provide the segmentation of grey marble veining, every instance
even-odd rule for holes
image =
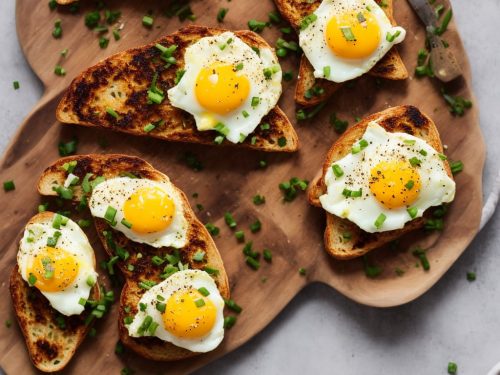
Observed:
[[[458,362],[459,374],[483,375],[500,359],[500,256],[500,216],[497,212],[464,254],[436,286],[419,299],[404,306],[390,309],[378,309],[357,305],[326,286],[313,284],[301,292],[275,321],[260,334],[240,349],[201,370],[200,374],[236,373],[241,374],[340,374],[344,375],[367,374],[375,375],[424,374],[445,374],[448,361]],[[480,107],[482,129],[488,149],[484,178],[484,193],[488,194],[499,167],[500,149],[498,110],[500,102],[500,51],[498,47],[498,21],[494,18],[500,15],[500,2],[496,0],[453,0],[455,16],[471,61],[473,73],[473,85],[477,100],[474,104]],[[0,2],[0,31],[2,52],[0,56],[0,151],[4,151],[17,128],[44,91],[42,85],[30,70],[20,50],[15,32],[14,0]],[[477,272],[477,281],[469,283],[464,275],[470,270]],[[21,89],[14,92],[11,84],[15,80],[20,81]]]

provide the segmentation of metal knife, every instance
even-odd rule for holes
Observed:
[[[442,42],[440,37],[434,33],[434,32],[437,27],[437,19],[434,10],[428,2],[428,0],[408,0],[412,7],[426,27],[426,34],[431,48],[430,57],[434,74],[438,79],[444,82],[448,82],[462,75],[462,70],[457,61],[454,55],[450,49],[445,47]]]

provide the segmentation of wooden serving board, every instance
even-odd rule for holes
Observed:
[[[292,155],[266,154],[240,149],[177,144],[75,126],[63,126],[55,120],[54,112],[62,91],[81,70],[112,53],[149,42],[180,27],[180,21],[159,15],[161,1],[108,1],[108,8],[122,10],[124,25],[121,42],[111,41],[107,49],[100,49],[95,35],[84,26],[82,14],[94,8],[94,1],[88,1],[76,16],[64,10],[50,11],[46,1],[17,0],[17,24],[20,42],[29,64],[47,87],[43,97],[22,125],[5,155],[0,168],[0,181],[15,179],[16,191],[0,194],[2,246],[0,290],[5,302],[0,307],[0,322],[14,318],[8,294],[8,276],[14,264],[20,232],[41,201],[36,191],[36,182],[44,168],[58,158],[57,143],[75,136],[79,139],[78,153],[122,153],[142,157],[167,175],[190,197],[196,192],[200,198],[191,200],[192,204],[200,203],[206,208],[198,214],[203,222],[212,222],[221,228],[221,234],[215,239],[228,271],[233,297],[244,309],[234,327],[227,331],[223,344],[214,352],[180,362],[164,364],[143,360],[130,352],[120,358],[113,353],[117,338],[116,307],[97,325],[98,337],[87,339],[67,368],[66,373],[118,373],[124,365],[146,373],[184,373],[189,372],[237,348],[262,330],[306,284],[314,282],[326,283],[353,300],[366,305],[388,307],[406,303],[423,294],[448,270],[476,234],[481,214],[482,198],[481,178],[485,152],[475,106],[462,118],[451,116],[439,92],[440,86],[427,79],[417,80],[413,76],[403,82],[381,82],[370,77],[363,77],[351,85],[344,86],[329,102],[325,109],[313,119],[296,125],[301,145],[300,151]],[[335,261],[323,251],[324,212],[308,205],[303,193],[290,203],[282,202],[278,184],[295,176],[311,180],[321,167],[326,152],[337,137],[327,119],[332,112],[352,123],[356,118],[399,104],[413,104],[432,117],[438,127],[450,158],[464,160],[465,170],[457,176],[457,196],[448,214],[444,231],[438,234],[417,233],[405,238],[396,249],[379,250],[370,255],[371,261],[383,268],[383,272],[376,280],[365,277],[361,261]],[[220,6],[230,9],[222,26],[232,29],[244,29],[249,18],[264,20],[273,8],[271,0],[256,1],[196,0],[191,3],[199,24],[219,26],[215,17]],[[19,330],[15,324],[10,330],[3,328],[0,346],[0,364],[9,374],[34,373]],[[395,0],[395,18],[409,32],[400,50],[409,71],[413,72],[418,51],[424,44],[423,29],[405,1]],[[273,252],[272,265],[261,260],[261,270],[255,271],[245,265],[242,248],[222,219],[225,211],[231,212],[256,249],[270,248]],[[450,44],[465,69],[464,80],[449,88],[453,94],[471,98],[469,67],[463,46],[452,23],[444,37]],[[415,266],[417,260],[409,250],[418,244],[429,249],[430,272]],[[293,83],[285,82],[281,106],[294,122]],[[194,153],[203,163],[204,169],[198,173],[188,168],[182,158],[186,151]],[[151,29],[143,28],[141,18],[150,8],[155,12],[155,26]],[[54,20],[62,18],[63,38],[55,40],[51,36]],[[247,226],[257,218],[263,222],[262,231],[252,236]],[[87,232],[96,250],[98,259],[103,259],[103,252],[92,229]],[[284,70],[298,70],[298,58],[290,57],[283,61]],[[280,34],[276,28],[266,29],[263,35],[273,45]],[[266,196],[266,205],[254,206],[251,199],[257,193]],[[59,62],[68,72],[66,77],[58,77],[52,71]],[[269,167],[263,170],[256,167],[261,159],[267,160]],[[69,48],[68,58],[61,60],[59,52]],[[406,271],[401,278],[394,271],[397,266]],[[307,270],[305,277],[298,274],[300,266]]]

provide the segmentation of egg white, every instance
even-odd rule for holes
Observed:
[[[47,247],[47,239],[53,236],[56,231],[62,232],[57,242],[56,248],[65,250],[72,254],[77,260],[79,264],[79,271],[72,285],[61,291],[53,292],[39,291],[46,297],[53,308],[62,314],[68,316],[81,314],[85,308],[79,302],[81,298],[87,300],[90,294],[91,288],[87,283],[89,277],[96,281],[97,279],[97,273],[95,270],[95,259],[94,252],[85,234],[75,222],[69,219],[67,223],[59,229],[54,229],[52,226],[53,219],[51,217],[38,222],[28,224],[25,229],[23,237],[20,242],[20,246],[17,256],[17,262],[19,267],[19,271],[23,279],[28,283],[29,272],[29,268],[33,258],[41,251]]]
[[[267,113],[276,106],[282,91],[281,83],[282,73],[280,68],[270,79],[266,79],[263,72],[265,68],[280,67],[277,59],[270,48],[259,48],[259,55],[232,32],[225,32],[216,36],[202,38],[187,48],[185,52],[185,72],[179,83],[168,91],[168,98],[173,106],[185,110],[194,116],[198,130],[202,131],[214,129],[204,125],[203,117],[208,111],[199,104],[195,92],[196,80],[201,70],[216,63],[227,65],[236,65],[243,62],[243,67],[238,73],[247,77],[250,83],[250,91],[248,96],[241,106],[225,115],[213,113],[209,114],[218,121],[224,124],[229,130],[226,139],[233,143],[238,143],[253,132]],[[261,98],[260,104],[254,107],[251,106],[252,96]],[[248,112],[248,117],[243,116],[243,111]],[[225,45],[223,50],[218,46]],[[228,39],[232,41],[228,45]]]
[[[402,27],[396,26],[392,26],[387,16],[378,4],[373,0],[323,0],[320,5],[314,13],[318,18],[306,28],[299,32],[299,43],[305,55],[314,68],[314,76],[317,78],[323,78],[335,82],[344,82],[358,77],[369,71],[394,45],[400,43],[404,40],[406,32]],[[369,56],[359,59],[350,59],[335,55],[328,45],[326,40],[325,33],[329,20],[334,16],[345,12],[349,10],[364,11],[368,7],[376,19],[380,28],[380,43],[377,49]],[[393,35],[398,31],[401,33],[391,42],[386,40],[387,33]],[[324,67],[330,67],[330,73],[328,77],[324,77]]]
[[[207,352],[215,349],[224,338],[224,331],[223,327],[224,321],[223,313],[224,305],[224,301],[212,277],[204,271],[190,269],[177,272],[144,293],[139,302],[147,305],[145,311],[140,311],[138,304],[138,311],[128,329],[129,335],[133,337],[142,337],[138,332],[139,328],[144,320],[148,315],[152,317],[154,322],[159,323],[154,335],[160,339],[171,343],[179,347],[187,349],[193,352]],[[213,303],[217,310],[214,326],[208,334],[200,338],[184,338],[178,337],[165,330],[162,318],[162,313],[156,309],[157,295],[162,296],[166,302],[172,294],[179,290],[192,288],[197,289],[202,287],[206,288],[210,294],[206,297]],[[150,335],[148,331],[144,335]]]
[[[370,173],[372,168],[382,161],[398,160],[403,159],[408,160],[414,156],[421,160],[421,165],[417,169],[420,176],[421,189],[418,197],[410,206],[418,209],[416,217],[421,217],[427,208],[453,201],[455,193],[455,182],[448,175],[438,152],[422,139],[405,133],[389,133],[374,121],[369,123],[362,139],[366,140],[369,144],[364,150],[356,154],[350,153],[334,163],[340,166],[344,172],[343,176],[337,178],[330,167],[325,176],[325,181],[327,188],[327,193],[319,197],[322,207],[329,213],[349,220],[365,231],[370,233],[386,231],[403,228],[406,222],[413,220],[407,212],[407,206],[389,209],[380,203],[371,192],[369,185]],[[342,193],[345,188],[352,190],[362,189],[362,197],[352,198],[346,198]],[[376,228],[375,222],[381,213],[386,214],[386,219],[380,228]],[[405,140],[415,142],[413,145],[404,144]],[[427,152],[426,156],[421,155],[420,150]]]
[[[116,224],[113,228],[123,233],[130,240],[140,243],[144,243],[154,247],[168,247],[181,248],[185,246],[187,242],[187,236],[188,224],[185,214],[184,204],[180,194],[171,183],[167,177],[162,181],[156,181],[145,179],[126,177],[116,177],[105,181],[95,187],[89,200],[89,207],[93,216],[104,219],[107,208],[110,206],[117,210],[115,218]],[[133,227],[130,229],[121,223],[124,216],[123,207],[128,198],[137,190],[146,187],[158,187],[165,191],[171,198],[175,206],[175,211],[171,224],[163,231],[144,234],[134,232]]]

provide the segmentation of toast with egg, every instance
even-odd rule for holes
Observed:
[[[153,337],[141,337],[137,338],[129,336],[124,320],[128,316],[134,316],[137,312],[138,303],[145,290],[139,287],[139,283],[145,280],[158,282],[164,266],[154,266],[151,259],[155,256],[161,256],[174,250],[170,248],[157,248],[144,244],[133,242],[120,232],[115,230],[103,219],[94,218],[97,232],[107,254],[111,257],[116,256],[116,246],[126,250],[128,254],[126,260],[119,260],[116,265],[124,276],[125,282],[120,298],[119,329],[120,339],[124,345],[145,358],[161,361],[168,361],[177,360],[193,356],[198,354]],[[113,154],[115,155],[81,155],[63,158],[58,161],[44,171],[39,181],[38,188],[41,195],[56,195],[52,187],[62,185],[66,178],[65,171],[62,167],[65,163],[77,161],[73,173],[81,179],[88,173],[109,178],[127,175],[159,181],[165,180],[166,176],[140,158]],[[179,190],[182,200],[186,217],[190,225],[188,232],[188,244],[180,250],[180,262],[192,269],[203,269],[211,272],[221,294],[225,298],[229,298],[229,285],[223,262],[212,238],[205,227],[195,216],[184,193]],[[193,259],[194,254],[200,250],[205,253],[204,259],[200,262]],[[80,200],[83,192],[80,187],[76,187],[73,199]]]
[[[160,71],[157,85],[165,92],[176,84],[176,72],[184,67],[184,52],[188,46],[202,38],[221,34],[227,30],[191,25],[147,45],[122,52],[109,57],[83,72],[74,79],[58,106],[56,112],[57,119],[63,123],[106,128],[135,135],[152,137],[172,141],[208,144],[214,144],[214,133],[209,131],[198,131],[193,116],[173,106],[166,96],[161,104],[152,106],[147,104],[147,93],[156,71]],[[257,127],[254,132],[239,145],[253,149],[272,152],[292,152],[298,149],[298,139],[294,129],[284,112],[277,105],[262,119],[261,124],[269,124],[268,128]],[[253,48],[271,48],[263,38],[251,31],[245,30],[233,33]],[[160,58],[161,52],[154,46],[158,43],[177,46],[174,56],[177,62],[164,70],[164,63]],[[109,107],[124,115],[118,120],[106,112]],[[165,121],[161,125],[148,132],[144,131],[144,126]],[[222,144],[228,144],[227,140]]]
[[[45,372],[54,372],[62,370],[69,362],[91,328],[92,324],[84,324],[88,315],[88,311],[84,311],[81,315],[76,315],[64,317],[62,325],[61,320],[62,315],[52,308],[47,300],[38,289],[29,286],[27,282],[21,277],[17,264],[10,274],[10,292],[15,313],[22,333],[25,339],[29,354],[33,363],[38,370]],[[31,219],[30,224],[52,217],[53,213],[43,212]],[[100,286],[96,282],[89,297],[93,300],[100,300]]]
[[[407,105],[389,108],[385,110],[371,115],[365,118],[344,133],[333,145],[328,152],[321,172],[312,182],[308,191],[308,200],[313,206],[322,207],[318,197],[326,193],[327,189],[324,178],[327,171],[335,161],[342,158],[351,152],[353,144],[361,139],[369,123],[375,121],[388,132],[403,132],[421,138],[437,151],[443,154],[443,147],[436,126],[432,120],[413,106]],[[326,251],[335,258],[345,260],[359,257],[374,249],[378,248],[400,237],[406,233],[423,227],[425,219],[431,210],[427,210],[423,217],[410,221],[401,229],[375,233],[367,233],[350,221],[326,212],[326,226],[324,237]],[[445,159],[444,164],[448,176],[453,177],[448,163]],[[351,236],[348,240],[342,235],[348,231]]]
[[[313,73],[314,69],[306,57],[302,54],[299,70],[295,93],[295,101],[300,105],[306,107],[317,105],[327,99],[342,86],[342,84],[319,78],[315,78]],[[408,78],[408,72],[400,56],[396,46],[395,46],[367,73],[373,76],[393,80],[403,80]],[[283,0],[275,0],[276,6],[285,19],[293,26],[295,30],[299,31],[301,21],[317,9],[321,1]],[[393,15],[393,0],[384,0],[382,8],[393,25],[397,25]],[[322,89],[322,93],[311,97],[305,94],[314,88]],[[376,0],[381,5],[382,1]]]

